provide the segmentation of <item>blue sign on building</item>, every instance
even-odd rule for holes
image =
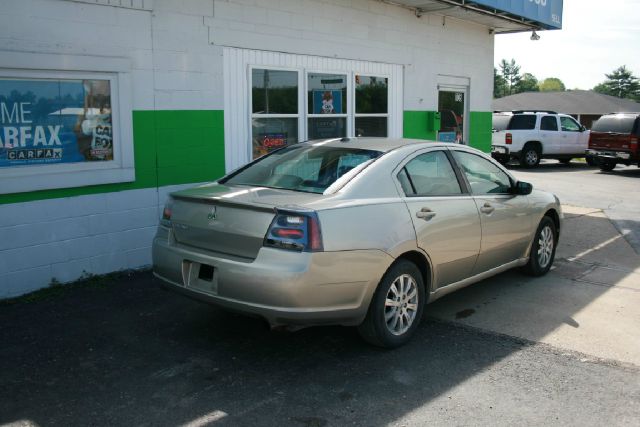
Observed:
[[[549,29],[558,29],[562,28],[563,0],[473,0],[473,3],[492,8],[534,21],[539,24],[542,28]]]

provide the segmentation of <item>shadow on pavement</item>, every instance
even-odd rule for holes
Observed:
[[[299,425],[303,426],[354,425],[381,426],[403,419],[422,426],[437,417],[441,425],[461,414],[468,414],[470,423],[489,424],[496,419],[517,421],[522,413],[539,423],[568,423],[588,411],[595,423],[606,423],[611,414],[596,407],[606,390],[581,383],[596,380],[586,373],[574,374],[566,360],[550,351],[546,358],[530,360],[521,355],[532,345],[527,341],[488,333],[426,318],[410,345],[390,352],[364,345],[353,328],[331,327],[312,328],[293,333],[271,333],[261,320],[225,312],[161,289],[148,273],[139,273],[104,288],[79,289],[48,300],[0,306],[2,356],[0,360],[0,424],[25,420],[38,425]],[[457,314],[456,300],[472,298],[467,316],[479,316],[486,298],[498,297],[514,287],[526,287],[540,308],[559,295],[548,295],[550,284],[543,285],[543,279],[524,278],[516,272],[508,272],[435,303]],[[565,312],[530,327],[534,338],[541,337],[572,320],[575,314],[611,289],[596,285],[587,292],[562,295],[572,301]],[[566,389],[560,400],[533,389],[531,383],[549,378],[567,378]],[[519,312],[499,306],[490,308],[507,323],[524,325],[526,310],[536,310],[532,301]],[[613,409],[633,415],[633,394],[620,398],[620,406]],[[512,377],[518,389],[506,392],[500,375]],[[608,381],[636,382],[612,370]],[[574,254],[584,248],[569,248],[567,254]],[[420,409],[424,415],[413,414]]]

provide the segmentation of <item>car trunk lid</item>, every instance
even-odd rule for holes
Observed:
[[[274,217],[276,206],[300,206],[321,196],[293,191],[240,186],[228,186],[212,184],[172,193],[171,222],[175,239],[180,244],[242,258],[254,259],[263,245],[263,240]]]

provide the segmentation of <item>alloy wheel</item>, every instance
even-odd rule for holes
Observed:
[[[401,335],[407,332],[413,323],[417,314],[419,301],[417,284],[414,278],[407,274],[403,274],[395,279],[391,285],[385,299],[384,317],[387,329],[394,335]]]
[[[541,268],[546,268],[550,261],[553,253],[554,243],[553,232],[549,226],[545,226],[541,231],[538,240],[538,249],[537,253],[538,257],[538,263]]]

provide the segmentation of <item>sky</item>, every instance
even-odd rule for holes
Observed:
[[[550,77],[560,78],[568,89],[591,89],[596,85],[606,80],[605,73],[610,73],[623,64],[636,76],[640,78],[640,0],[564,0],[562,30],[539,31],[540,41],[530,41],[531,32],[523,33],[496,35],[495,42],[494,62],[499,71],[498,63],[503,59],[514,59],[521,68],[520,73],[530,72],[540,80]]]

